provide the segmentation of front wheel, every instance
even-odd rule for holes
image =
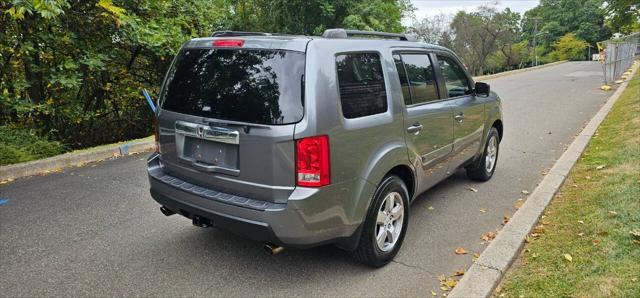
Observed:
[[[487,138],[483,154],[477,162],[470,166],[466,168],[466,172],[468,177],[474,180],[481,181],[488,181],[493,175],[495,171],[498,158],[500,138],[499,139],[499,134],[496,128],[492,127]]]
[[[359,245],[353,253],[354,257],[359,261],[367,265],[374,267],[380,267],[385,265],[391,261],[398,252],[402,244],[407,229],[408,221],[408,194],[407,189],[403,181],[397,176],[391,175],[386,177],[378,187],[374,195],[371,208],[363,224]]]

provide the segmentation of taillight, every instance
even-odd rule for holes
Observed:
[[[216,47],[242,47],[244,43],[244,40],[236,40],[226,39],[223,39],[219,40],[214,40],[213,42],[213,46]]]
[[[297,185],[301,186],[316,187],[324,186],[330,184],[330,166],[329,143],[328,135],[310,137],[297,140],[296,145],[296,175]]]

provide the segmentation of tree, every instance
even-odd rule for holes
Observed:
[[[414,35],[418,40],[428,43],[433,44],[439,44],[444,37],[445,32],[449,29],[448,26],[450,22],[450,17],[444,14],[441,14],[430,17],[427,17],[419,21],[414,19],[414,25],[407,28],[407,33]]]
[[[401,18],[413,12],[409,0],[318,0],[314,1],[292,0],[163,0],[13,0],[0,2],[0,105],[0,120],[3,125],[37,130],[41,134],[60,141],[72,149],[149,135],[153,116],[140,94],[140,88],[146,88],[157,95],[167,69],[181,44],[191,38],[208,36],[215,30],[234,30],[272,32],[299,34],[321,34],[325,28],[341,28],[402,32]]]
[[[588,45],[587,42],[579,38],[573,33],[568,33],[563,36],[555,43],[553,44],[554,50],[549,54],[553,60],[584,60],[586,53],[585,51]]]
[[[468,13],[464,11],[459,11],[455,16],[450,26],[453,36],[453,49],[465,60],[473,74],[479,75],[484,73],[487,58],[496,51],[502,51],[505,57],[509,57],[509,63],[514,63],[512,53],[510,53],[511,45],[516,42],[518,34],[518,26],[519,14],[512,12],[508,9],[498,12],[495,7],[487,6],[481,6],[477,11]]]
[[[570,32],[575,34],[578,38],[582,39],[595,46],[596,42],[604,40],[611,34],[605,26],[605,13],[602,8],[603,4],[603,0],[541,0],[539,5],[533,9],[525,12],[522,24],[524,39],[533,40],[534,28],[537,22],[537,31],[540,35],[536,37],[538,44],[542,45],[546,48],[550,48],[553,43],[561,37]]]
[[[612,32],[629,33],[640,30],[640,2],[637,0],[607,0],[605,3],[605,10],[607,14],[607,25],[611,30]]]

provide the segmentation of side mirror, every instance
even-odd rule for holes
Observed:
[[[480,82],[476,82],[475,85],[475,94],[479,96],[489,96],[490,92],[490,85],[486,83]]]

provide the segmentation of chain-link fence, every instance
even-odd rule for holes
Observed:
[[[640,55],[640,32],[638,32],[633,34],[612,39],[598,43],[599,51],[600,49],[599,60],[602,62],[604,75],[604,83],[608,85],[612,83],[622,75],[632,64],[636,55]]]

